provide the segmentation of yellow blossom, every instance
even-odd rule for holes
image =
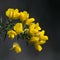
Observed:
[[[29,26],[30,30],[31,28],[34,29],[35,27],[35,23],[33,23]]]
[[[20,14],[19,15],[19,10],[17,9],[9,8],[6,12],[6,16],[10,18],[11,19],[18,19]]]
[[[40,31],[38,30],[42,30],[41,29],[38,24],[37,22],[37,24],[33,23],[29,26],[29,33],[32,35],[34,35],[38,33]]]
[[[32,35],[34,35],[36,31],[35,31],[34,27],[35,29],[35,23],[32,23],[29,27],[29,33]]]
[[[11,30],[10,29],[7,33],[7,36],[8,34],[9,38],[14,39],[15,36],[17,35],[15,31]]]
[[[32,43],[37,43],[39,41],[39,37],[37,37],[33,36],[33,38],[32,36],[29,42]]]
[[[23,32],[23,28],[22,23],[16,23],[14,27],[13,27],[17,34],[19,34]]]
[[[40,40],[48,40],[48,36],[44,35],[45,33],[45,31],[43,30],[39,33],[40,35]]]
[[[38,44],[42,45],[46,43],[46,41],[44,40],[40,40],[34,44]]]
[[[12,22],[16,24],[14,26],[13,27],[13,31],[12,29],[8,31],[7,32],[8,37],[12,39],[14,39],[16,35],[17,37],[20,33],[20,36],[22,32],[22,37],[27,40],[28,38],[28,41],[27,42],[34,45],[34,48],[39,52],[43,50],[41,49],[43,49],[41,45],[45,44],[48,39],[48,37],[49,36],[45,35],[45,30],[41,30],[41,27],[39,26],[39,22],[35,23],[34,20],[35,22],[35,18],[31,17],[33,18],[29,18],[29,13],[26,11],[21,11],[20,13],[18,9],[9,8],[6,12],[6,16],[11,20],[12,20],[20,19],[19,23],[18,20],[14,22],[12,21]],[[14,50],[17,54],[21,52],[21,47],[17,42],[13,42],[13,47],[12,45],[11,50]],[[9,22],[7,23],[8,25],[9,23]],[[18,23],[16,23],[16,22],[17,22]],[[10,22],[10,23],[11,23],[11,22]]]
[[[23,22],[27,19],[29,18],[29,13],[26,12],[28,11],[22,11],[24,12],[20,12],[20,20]]]
[[[37,44],[34,45],[35,49],[39,52],[42,51],[42,46]]]
[[[14,9],[10,8],[6,11],[6,16],[10,18],[13,18]]]
[[[17,9],[15,9],[13,15],[13,19],[19,19],[19,14],[20,16],[19,11],[18,9]]]
[[[12,47],[11,50],[13,49],[16,53],[20,53],[21,51],[21,49],[20,45],[16,42],[14,42]]]
[[[45,44],[47,42],[42,40],[38,42],[40,43],[38,44]]]
[[[26,25],[30,25],[31,23],[35,21],[35,18],[28,18],[26,21]]]
[[[36,23],[35,25],[35,29],[40,30],[41,30],[41,26],[40,28],[39,23]]]

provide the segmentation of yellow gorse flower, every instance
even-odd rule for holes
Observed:
[[[32,37],[31,38],[29,42],[32,43],[37,43],[39,41],[39,37],[34,36]]]
[[[37,44],[34,45],[34,46],[36,50],[40,52],[41,50],[42,52],[42,46]]]
[[[40,31],[38,30],[42,30],[41,29],[38,23],[34,24],[36,23],[32,23],[29,27],[29,33],[32,35],[34,35],[38,33]]]
[[[40,40],[35,43],[33,44],[42,45],[46,43],[46,41]]]
[[[10,18],[13,18],[14,9],[9,8],[6,12],[6,16]]]
[[[11,30],[10,29],[7,33],[7,36],[8,34],[9,38],[14,39],[14,38],[17,34],[15,31]]]
[[[44,30],[40,31],[39,32],[40,28],[38,23],[37,22],[36,26],[34,25],[36,29],[38,29],[38,32],[36,34],[34,33],[35,31],[31,33],[35,35],[32,35],[31,40],[30,38],[29,43],[33,44],[36,50],[40,52],[42,50],[42,46],[40,46],[46,43],[46,40],[48,40],[48,36],[44,35],[45,33],[45,31]],[[32,27],[33,27],[33,26],[32,25]],[[32,29],[32,31],[33,31],[33,30]]]
[[[22,11],[24,12],[20,12],[20,20],[23,22],[29,18],[29,13],[26,12],[28,11]]]
[[[14,27],[13,27],[17,34],[19,34],[23,32],[23,27],[22,23],[16,23]]]
[[[34,29],[35,27],[35,23],[32,23],[29,27],[29,32],[32,36],[33,35],[38,32],[38,31]]]
[[[13,19],[19,19],[20,13],[19,15],[19,10],[17,9],[15,9],[13,15]]]
[[[35,21],[35,18],[28,18],[26,21],[26,25],[31,25],[31,23]]]
[[[6,12],[6,16],[10,18],[11,19],[18,19],[19,17],[19,10],[17,9],[9,8]]]
[[[27,42],[31,44],[35,47],[36,50],[39,52],[42,51],[42,45],[46,43],[47,40],[48,40],[48,36],[47,35],[45,35],[45,30],[42,30],[38,22],[37,23],[35,23],[35,18],[32,17],[29,17],[29,13],[27,11],[20,11],[17,9],[10,8],[6,11],[6,15],[8,18],[14,20],[14,21],[8,21],[9,23],[8,23],[8,27],[7,28],[9,31],[7,32],[7,34],[9,36],[9,38],[14,39],[15,38],[15,35],[17,37],[18,40],[21,37],[25,39],[26,39],[26,42]],[[16,53],[20,53],[21,52],[21,48],[17,42],[14,42],[13,45],[11,49],[13,49]],[[12,27],[12,29],[10,30],[8,28],[11,28]],[[10,24],[10,25],[9,25]],[[13,29],[13,30],[12,30]],[[17,36],[18,36],[18,37]]]
[[[39,37],[39,41],[35,44],[45,44],[48,39],[48,36],[44,35],[45,33],[45,31],[43,30],[38,32],[39,34],[35,36],[38,36]]]
[[[41,26],[40,28],[38,21],[35,25],[35,29],[40,30],[41,30]]]
[[[38,42],[40,45],[41,43],[41,45],[46,43],[46,41],[42,40]]]
[[[45,31],[43,30],[39,33],[40,39],[41,40],[48,40],[48,36],[44,35],[45,33]]]
[[[16,42],[14,42],[12,47],[11,50],[13,50],[17,53],[20,53],[21,52],[21,48],[19,44]]]

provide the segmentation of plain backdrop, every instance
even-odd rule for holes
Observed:
[[[21,11],[25,10],[29,12],[30,13],[30,17],[34,17],[36,20],[36,22],[39,22],[42,29],[44,29],[46,31],[46,35],[50,36],[49,37],[49,39],[46,44],[43,45],[43,51],[42,52],[38,52],[30,45],[27,46],[25,40],[23,40],[19,39],[18,41],[20,44],[22,48],[22,52],[20,54],[16,54],[15,52],[9,50],[11,45],[12,45],[13,42],[7,37],[5,41],[3,41],[4,34],[3,36],[4,31],[1,36],[2,36],[2,40],[0,40],[0,60],[60,60],[60,1],[58,0],[0,0],[0,16],[3,16],[3,23],[4,23],[6,19],[5,12],[8,8],[17,8]],[[16,41],[15,39],[14,41]]]

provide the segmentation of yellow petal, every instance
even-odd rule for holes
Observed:
[[[39,23],[36,23],[35,25],[35,29],[40,30],[41,30],[41,26],[40,28]]]
[[[23,28],[22,23],[16,23],[14,27],[13,27],[17,34],[19,34],[23,32]]]
[[[13,8],[9,8],[6,12],[6,16],[10,18],[13,18],[14,9]]]
[[[31,37],[31,38],[29,42],[31,43],[35,43],[39,41],[39,37]]]
[[[35,49],[39,52],[42,51],[42,46],[40,45],[35,45]]]
[[[26,20],[26,25],[30,25],[31,23],[35,21],[35,19],[34,18],[30,18]]]
[[[19,15],[19,10],[17,9],[14,10],[13,19],[19,19],[20,13]]]
[[[21,47],[16,47],[15,50],[16,53],[20,53],[21,51]]]
[[[40,43],[38,44],[45,44],[47,42],[43,40],[42,40],[38,42]]]
[[[14,42],[12,47],[11,50],[13,50],[17,53],[20,53],[21,52],[21,48],[19,44],[16,42]]]
[[[22,11],[24,12],[20,12],[20,20],[23,22],[27,19],[29,18],[29,13],[26,12],[28,11]]]
[[[8,34],[9,38],[14,39],[15,36],[17,35],[15,31],[11,30],[10,29],[7,33],[7,36]]]

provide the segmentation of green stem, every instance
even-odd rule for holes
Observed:
[[[2,41],[5,41],[7,33],[6,29],[5,31],[4,40]]]

